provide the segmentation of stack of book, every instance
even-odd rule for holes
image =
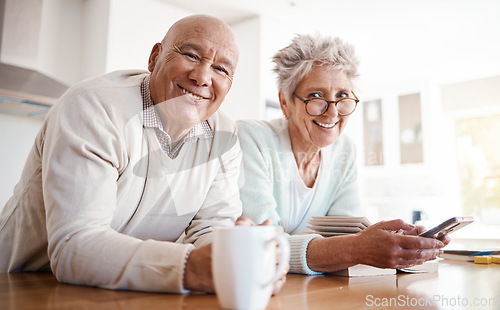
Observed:
[[[309,221],[310,226],[305,226],[310,229],[314,233],[320,234],[325,237],[336,236],[357,233],[370,226],[371,224],[366,217],[356,217],[334,216],[314,216]]]
[[[381,268],[360,264],[341,270],[333,272],[332,274],[349,277],[377,276],[384,275],[406,274],[425,273],[433,273],[438,271],[439,265],[437,261],[429,261],[420,265],[416,265],[408,268],[399,269]]]
[[[439,256],[441,258],[451,260],[465,261],[474,262],[474,257],[476,256],[499,255],[500,251],[490,250],[481,250],[483,251],[477,250],[444,250],[444,253]]]

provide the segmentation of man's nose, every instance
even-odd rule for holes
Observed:
[[[189,73],[188,76],[191,80],[195,81],[196,85],[201,86],[211,86],[213,75],[212,77],[213,72],[212,72],[210,64],[205,63],[201,63],[196,65],[195,65]]]

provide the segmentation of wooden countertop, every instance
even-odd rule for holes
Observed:
[[[487,309],[500,309],[500,264],[480,265],[469,262],[461,262],[443,260],[439,261],[439,271],[434,273],[386,275],[349,278],[331,275],[309,276],[289,274],[287,282],[279,295],[272,297],[267,309]],[[60,284],[51,273],[17,273],[13,274],[0,274],[0,309],[142,309],[221,309],[215,294],[193,293],[187,295],[146,293],[129,291],[115,291],[97,288]]]

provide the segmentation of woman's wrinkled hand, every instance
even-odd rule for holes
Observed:
[[[377,223],[367,228],[358,234],[355,257],[358,263],[370,265],[382,268],[391,268],[400,269],[418,265],[430,260],[436,259],[442,252],[442,248],[449,243],[449,237],[444,237],[440,240],[420,237],[417,235],[424,230],[422,226],[416,226],[406,223],[401,220],[391,220]]]

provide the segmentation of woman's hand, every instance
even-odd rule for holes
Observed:
[[[421,264],[429,260],[433,260],[442,253],[442,248],[449,243],[449,238],[445,237],[441,240],[426,238],[417,236],[423,231],[422,227],[408,224],[401,220],[393,220],[377,223],[367,228],[358,234],[314,239],[310,242],[307,251],[307,261],[309,266],[313,271],[322,272],[333,272],[359,264],[369,265],[381,268],[392,268],[399,269]]]
[[[358,234],[356,239],[353,258],[356,263],[360,263],[382,268],[394,268],[399,269],[421,264],[427,261],[432,260],[442,253],[442,248],[449,243],[449,238],[445,237],[440,240],[420,237],[417,235],[423,231],[423,227],[408,224],[401,220],[394,220],[390,221],[380,222],[369,227]]]
[[[415,228],[410,230],[405,230],[404,229],[403,234],[408,235],[419,235],[427,230],[424,228],[426,227],[419,225],[413,227]],[[445,235],[437,239],[444,243],[444,247],[445,246],[449,244],[451,240],[449,236]]]

